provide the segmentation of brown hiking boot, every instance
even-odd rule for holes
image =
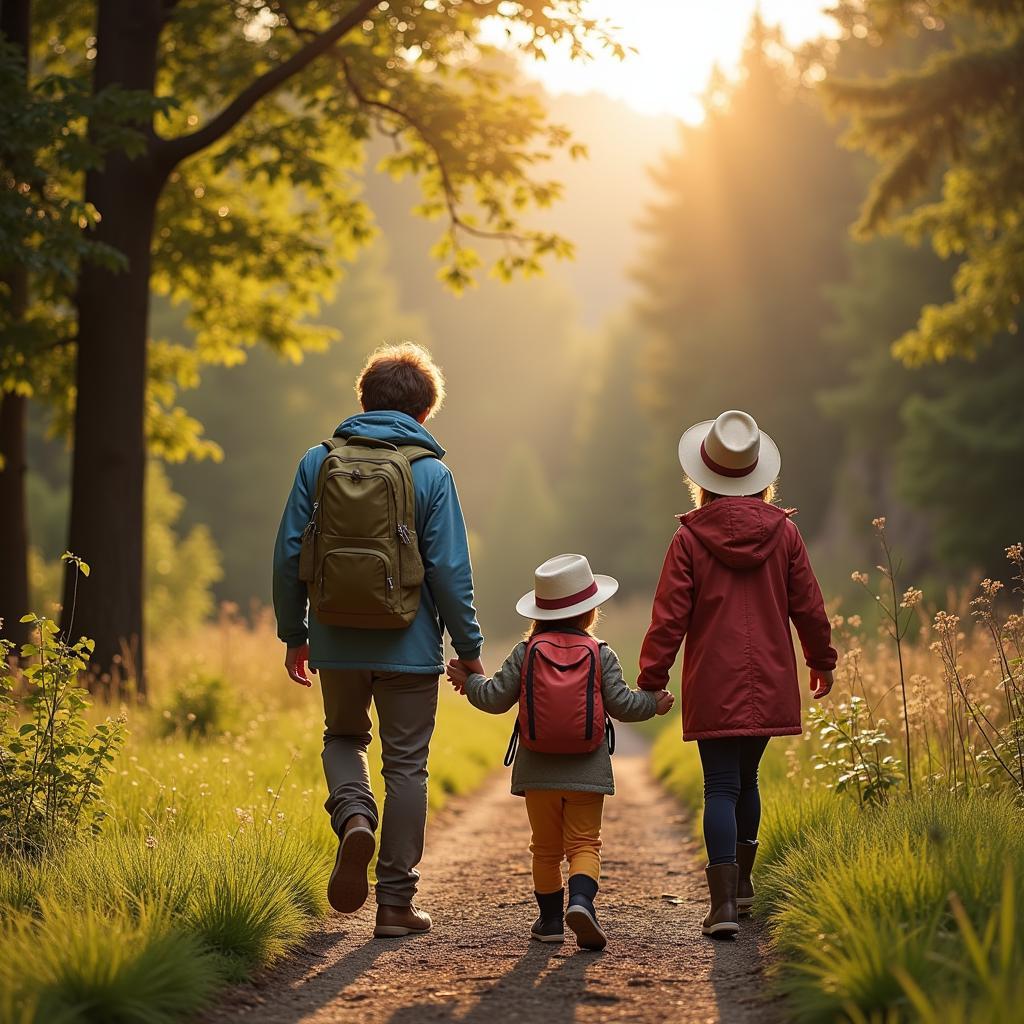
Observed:
[[[758,842],[748,843],[737,843],[737,857],[738,875],[736,895],[737,913],[741,916],[750,915],[754,899],[754,890],[751,879],[751,874],[758,846]]]
[[[736,864],[707,865],[706,874],[711,900],[711,908],[702,925],[702,934],[710,936],[734,936],[739,930],[737,915],[736,896],[738,869]]]
[[[375,937],[398,937],[428,932],[433,924],[429,915],[413,905],[403,906],[379,905],[377,910],[376,925],[374,931]]]
[[[375,835],[369,819],[359,813],[350,817],[345,823],[340,836],[336,861],[328,883],[327,894],[330,905],[340,913],[352,913],[363,907],[368,895],[368,869],[375,850]]]

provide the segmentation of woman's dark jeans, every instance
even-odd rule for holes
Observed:
[[[758,786],[758,766],[768,742],[769,737],[743,736],[697,740],[704,774],[704,798],[703,830],[710,865],[735,863],[737,842],[753,843],[757,838],[761,810]]]

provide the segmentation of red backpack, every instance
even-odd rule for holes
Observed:
[[[614,748],[614,732],[603,706],[600,643],[585,632],[574,630],[537,632],[527,644],[522,667],[519,713],[505,760],[506,765],[511,765],[519,740],[528,749],[547,754],[573,754],[594,752],[607,738],[610,753]]]

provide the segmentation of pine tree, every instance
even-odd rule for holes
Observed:
[[[883,230],[896,231],[912,242],[928,239],[940,257],[956,257],[951,300],[924,306],[916,323],[895,344],[896,356],[911,364],[972,355],[1002,332],[1017,332],[1024,284],[1024,5],[1006,0],[947,0],[938,4],[919,4],[904,0],[849,0],[839,6],[843,24],[851,37],[944,31],[949,44],[908,70],[895,71],[880,79],[831,78],[823,87],[835,108],[852,114],[847,143],[873,155],[881,165],[864,203],[856,229],[863,236]],[[934,198],[930,191],[941,174],[941,193]]]
[[[662,197],[651,212],[647,226],[648,247],[637,274],[643,291],[638,310],[656,340],[646,346],[643,397],[659,427],[649,445],[663,468],[659,501],[662,510],[680,511],[679,472],[669,470],[678,437],[687,426],[731,408],[747,409],[783,450],[782,497],[801,508],[801,526],[811,533],[821,521],[831,490],[838,428],[820,413],[814,394],[837,376],[834,353],[819,342],[829,314],[823,286],[844,276],[847,256],[842,235],[855,207],[856,185],[850,159],[835,146],[836,134],[789,66],[770,57],[778,37],[755,20],[738,81],[726,87],[700,127],[683,129],[679,145],[654,175]]]

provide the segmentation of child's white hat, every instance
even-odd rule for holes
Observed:
[[[781,456],[773,440],[759,429],[753,417],[743,411],[731,410],[723,413],[713,420],[702,421],[689,428],[681,437],[678,448],[679,460],[686,475],[704,490],[727,496],[753,495],[765,489],[777,479],[781,466]]]
[[[612,577],[593,573],[587,557],[577,554],[562,554],[547,560],[535,569],[535,589],[523,596],[516,605],[518,615],[537,620],[553,620],[570,618],[594,609],[614,595],[620,584]]]

